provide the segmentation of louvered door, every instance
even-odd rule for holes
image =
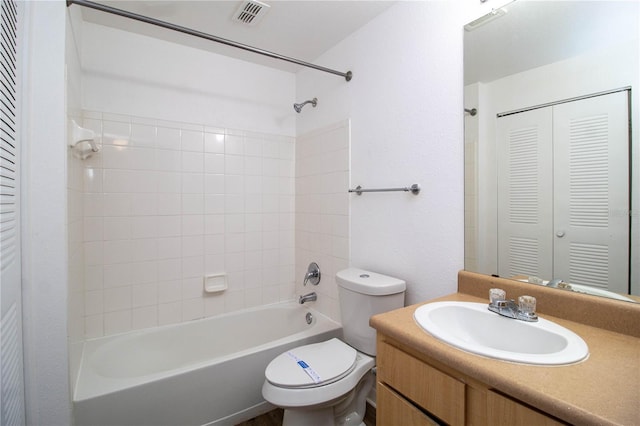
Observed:
[[[570,283],[593,286],[624,294],[629,293],[628,280],[629,236],[629,135],[628,92],[624,91],[563,104],[554,107],[554,227],[555,250],[554,275]]]
[[[628,91],[623,91],[523,112],[499,118],[497,123],[498,201],[498,273],[504,277],[536,275],[544,279],[559,278],[570,283],[593,286],[621,293],[628,293],[629,275],[629,130]]]
[[[1,57],[0,72],[0,299],[1,311],[0,334],[0,425],[24,425],[24,395],[22,357],[22,331],[21,282],[19,206],[19,160],[17,56],[18,28],[18,4],[13,0],[0,0],[0,53]]]
[[[497,166],[498,188],[498,272],[500,276],[511,277],[520,275],[550,277],[553,269],[552,204],[553,175],[548,170],[552,162],[552,112],[550,108],[545,108],[499,118],[498,123]]]

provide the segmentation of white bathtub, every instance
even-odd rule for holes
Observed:
[[[309,308],[292,302],[256,308],[185,323],[85,341],[73,398],[74,418],[76,426],[93,425],[230,425],[247,420],[273,408],[262,398],[261,391],[266,366],[275,356],[293,347],[341,336],[342,330],[339,324]],[[307,313],[312,313],[313,321],[309,326],[305,318]]]

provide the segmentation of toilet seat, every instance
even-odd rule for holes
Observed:
[[[324,342],[297,347],[281,354],[270,362],[265,371],[265,375],[268,382],[275,386],[290,389],[298,389],[313,388],[326,385],[337,381],[350,374],[355,367],[357,351],[340,340],[334,338]]]

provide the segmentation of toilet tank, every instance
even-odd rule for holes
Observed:
[[[344,341],[358,350],[372,356],[376,356],[376,331],[369,326],[369,318],[374,315],[403,307],[406,285],[405,281],[373,272],[355,268],[350,268],[337,272],[336,277],[344,337]]]

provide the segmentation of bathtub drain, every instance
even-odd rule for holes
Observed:
[[[309,311],[306,315],[306,320],[307,324],[311,324],[313,320],[313,317],[311,313]]]

